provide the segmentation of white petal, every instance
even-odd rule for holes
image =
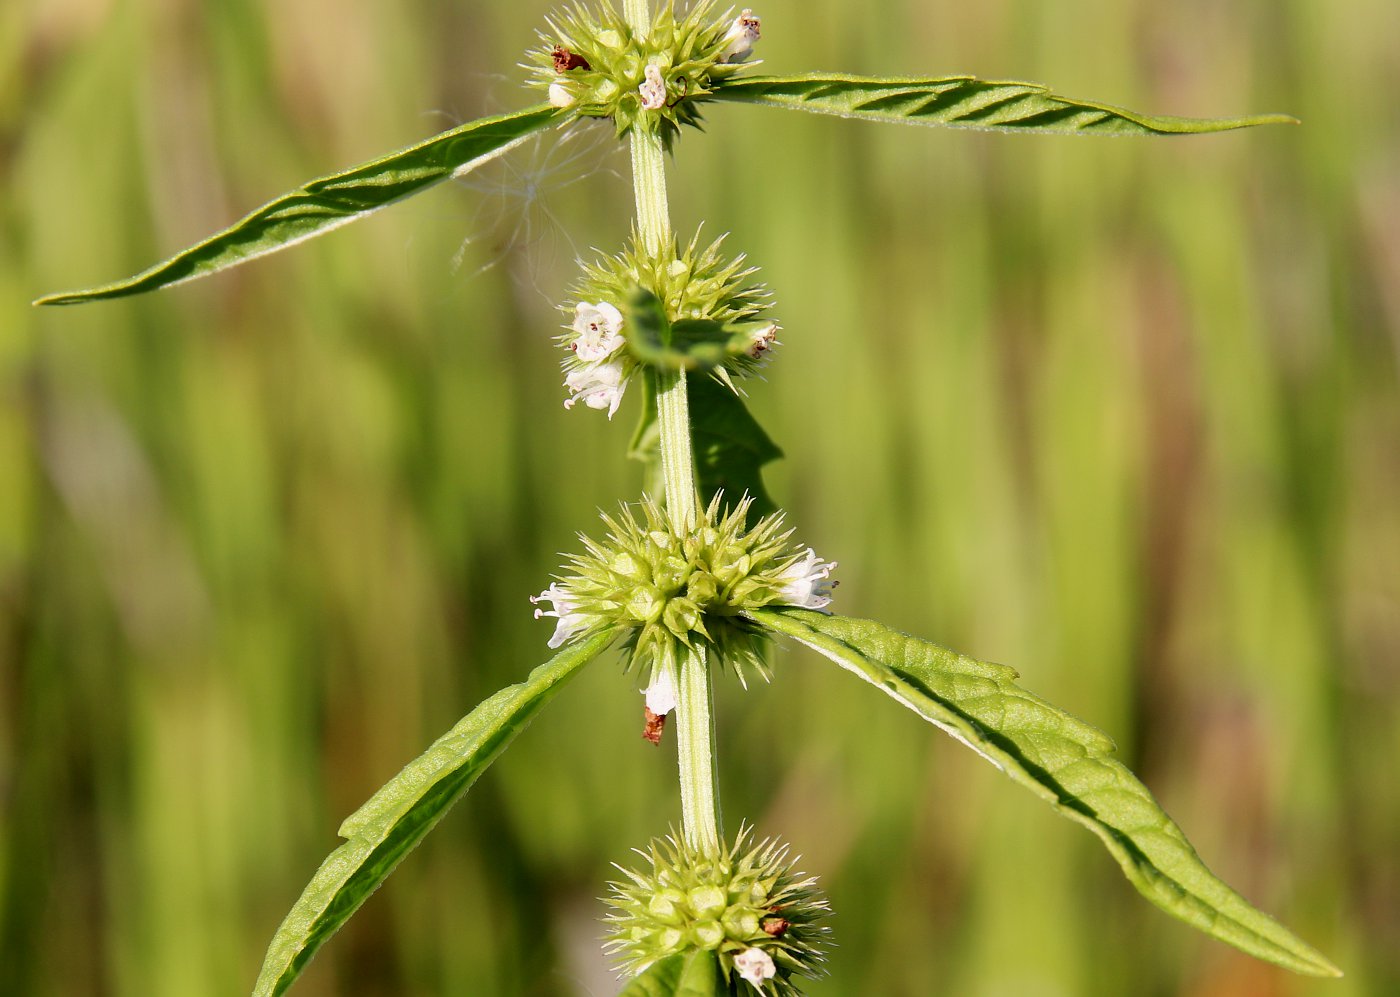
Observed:
[[[674,710],[678,702],[678,696],[673,669],[664,665],[657,665],[653,670],[650,682],[644,692],[647,710],[658,716],[665,716]]]
[[[734,965],[744,979],[761,991],[765,981],[774,977],[777,970],[771,956],[759,948],[749,948],[734,956]]]
[[[574,97],[562,83],[556,82],[549,85],[548,92],[548,102],[556,108],[567,108],[574,102]]]
[[[761,38],[761,19],[746,8],[732,23],[723,40],[727,43],[719,57],[719,61],[729,63],[743,62],[752,54],[753,44]]]
[[[610,420],[618,408],[625,390],[625,371],[621,362],[594,362],[578,367],[565,376],[565,385],[574,394],[564,402],[565,408],[572,408],[580,399],[590,408],[607,409]]]
[[[575,318],[572,326],[576,337],[571,346],[579,358],[590,362],[605,359],[623,346],[625,341],[620,334],[623,322],[622,314],[610,303],[602,302],[595,304],[580,301],[575,310]]]
[[[638,89],[642,99],[641,104],[644,109],[651,110],[658,110],[666,104],[666,89],[664,79],[660,68],[654,64],[648,64],[644,72],[645,79]]]
[[[813,549],[808,548],[803,557],[789,566],[781,575],[784,582],[780,595],[785,604],[823,611],[831,602],[832,592],[837,582],[830,580],[830,574],[837,566],[837,562],[824,562],[817,558]]]
[[[552,585],[538,596],[531,596],[531,602],[535,604],[546,601],[552,604],[552,610],[536,609],[534,614],[537,619],[544,617],[555,617],[558,621],[555,631],[548,643],[549,648],[557,648],[573,636],[587,628],[588,620],[582,615],[576,612],[576,604],[573,598],[556,584]]]
[[[774,322],[770,322],[753,330],[750,334],[750,341],[747,351],[749,356],[754,359],[769,359],[764,356],[777,344],[776,337],[778,330],[778,325]]]

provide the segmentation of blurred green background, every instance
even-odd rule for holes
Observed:
[[[1343,982],[1298,980],[1201,937],[1140,901],[1096,842],[885,698],[809,655],[782,650],[771,687],[718,685],[726,814],[787,838],[831,894],[840,948],[816,995],[1389,995],[1400,991],[1400,390],[1400,75],[1393,0],[1019,0],[847,3],[812,0],[763,7],[766,68],[1027,78],[1068,93],[1162,113],[1293,112],[1306,125],[1167,141],[985,135],[876,125],[727,105],[678,147],[670,188],[678,231],[732,232],[776,291],[785,344],[750,404],[788,454],[769,479],[804,541],[841,563],[838,605],[1021,670],[1028,687],[1106,729],[1218,872],[1349,970]],[[576,253],[619,247],[631,221],[626,159],[604,133],[528,145],[498,166],[270,260],[144,299],[38,312],[30,298],[135,272],[307,178],[356,163],[470,118],[530,103],[515,66],[547,6],[457,0],[6,0],[0,22],[0,993],[217,997],[248,993],[266,942],[352,808],[470,707],[547,656],[528,602],[600,509],[637,496],[641,469],[621,456],[635,413],[565,412],[553,337]],[[640,699],[609,655],[564,693],[320,956],[294,992],[315,995],[603,995],[611,992],[597,917],[610,863],[678,819],[673,752],[641,741]]]

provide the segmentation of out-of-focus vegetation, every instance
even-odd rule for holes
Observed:
[[[1031,78],[1068,93],[1161,113],[1293,112],[1305,126],[1169,141],[980,136],[722,106],[679,145],[670,188],[679,231],[731,229],[776,291],[785,343],[751,405],[789,455],[770,477],[802,538],[841,563],[840,606],[1020,669],[1028,687],[1105,728],[1218,872],[1349,970],[1342,982],[1301,981],[1200,937],[1141,902],[1092,840],[952,744],[813,656],[783,650],[772,686],[718,685],[726,814],[789,839],[831,894],[840,948],[818,995],[1384,995],[1400,988],[1400,405],[1400,119],[1393,0],[1089,0],[848,4],[816,0],[762,8],[766,67]],[[325,852],[340,818],[475,703],[545,659],[548,632],[527,603],[598,509],[638,495],[639,469],[622,458],[636,399],[609,425],[596,411],[565,412],[553,336],[575,253],[618,248],[631,222],[625,158],[603,132],[529,146],[495,169],[276,258],[140,300],[35,312],[31,297],[130,274],[295,184],[470,118],[529,103],[514,65],[547,7],[457,0],[9,1],[0,16],[0,993],[185,997],[246,994],[272,931]],[[673,755],[641,740],[640,698],[610,661],[596,664],[553,705],[316,961],[298,992],[314,995],[606,994],[596,898],[613,862],[678,818]]]

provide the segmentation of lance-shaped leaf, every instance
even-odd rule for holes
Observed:
[[[650,291],[639,287],[634,289],[627,303],[628,310],[624,330],[629,349],[641,361],[649,366],[670,370],[701,371],[712,370],[731,358],[742,356],[753,347],[752,330],[761,327],[761,323],[730,325],[708,319],[683,319],[673,322],[669,321],[659,299]]]
[[[340,827],[340,836],[349,839],[324,861],[273,937],[253,993],[254,997],[276,997],[288,989],[320,947],[386,879],[400,860],[420,841],[568,679],[607,646],[614,634],[605,632],[567,648],[529,674],[525,681],[501,690],[483,702],[379,790]]]
[[[1104,733],[1055,708],[1016,685],[1017,673],[1008,667],[977,661],[870,621],[841,618],[799,609],[759,610],[750,614],[757,623],[805,644],[866,681],[966,745],[1069,818],[1085,826],[1100,838],[1136,888],[1152,903],[1202,931],[1259,958],[1308,976],[1341,976],[1330,961],[1245,900],[1206,868],[1178,826],[1166,815],[1143,784],[1115,758],[1113,742]]]
[[[95,288],[46,296],[33,302],[37,305],[73,304],[146,292],[201,277],[282,249],[363,217],[387,205],[454,176],[461,175],[503,153],[555,119],[559,111],[545,103],[517,112],[473,121],[402,150],[342,172],[316,179],[270,202],[227,229],[130,278]]]
[[[997,131],[1097,134],[1145,134],[1164,135],[1209,133],[1267,124],[1297,123],[1296,119],[1276,114],[1220,119],[1205,119],[1144,115],[1107,104],[1059,96],[1034,83],[984,81],[964,76],[933,78],[875,78],[823,73],[778,77],[735,77],[716,86],[709,99],[754,103],[853,118]]]
[[[716,953],[697,949],[677,954],[657,962],[632,981],[620,992],[619,997],[727,997],[733,991],[724,981]]]

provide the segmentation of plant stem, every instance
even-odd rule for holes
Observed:
[[[676,730],[684,839],[690,847],[718,856],[723,845],[714,742],[713,702],[710,663],[702,650],[687,652],[678,660]],[[676,532],[688,532],[696,523],[698,504],[685,372],[652,370],[657,399],[661,463],[667,511]],[[643,252],[654,258],[671,253],[672,243],[662,141],[658,134],[638,126],[631,131],[630,142],[639,239]],[[624,14],[638,37],[644,37],[650,28],[649,0],[624,0]]]
[[[707,654],[702,648],[688,652],[679,661],[678,696],[675,722],[682,804],[683,835],[688,845],[708,855],[718,856],[723,848],[722,816],[719,797],[717,762],[713,747],[714,735],[712,676]]]
[[[623,13],[634,33],[639,37],[645,37],[649,30],[651,17],[649,0],[623,0]]]

